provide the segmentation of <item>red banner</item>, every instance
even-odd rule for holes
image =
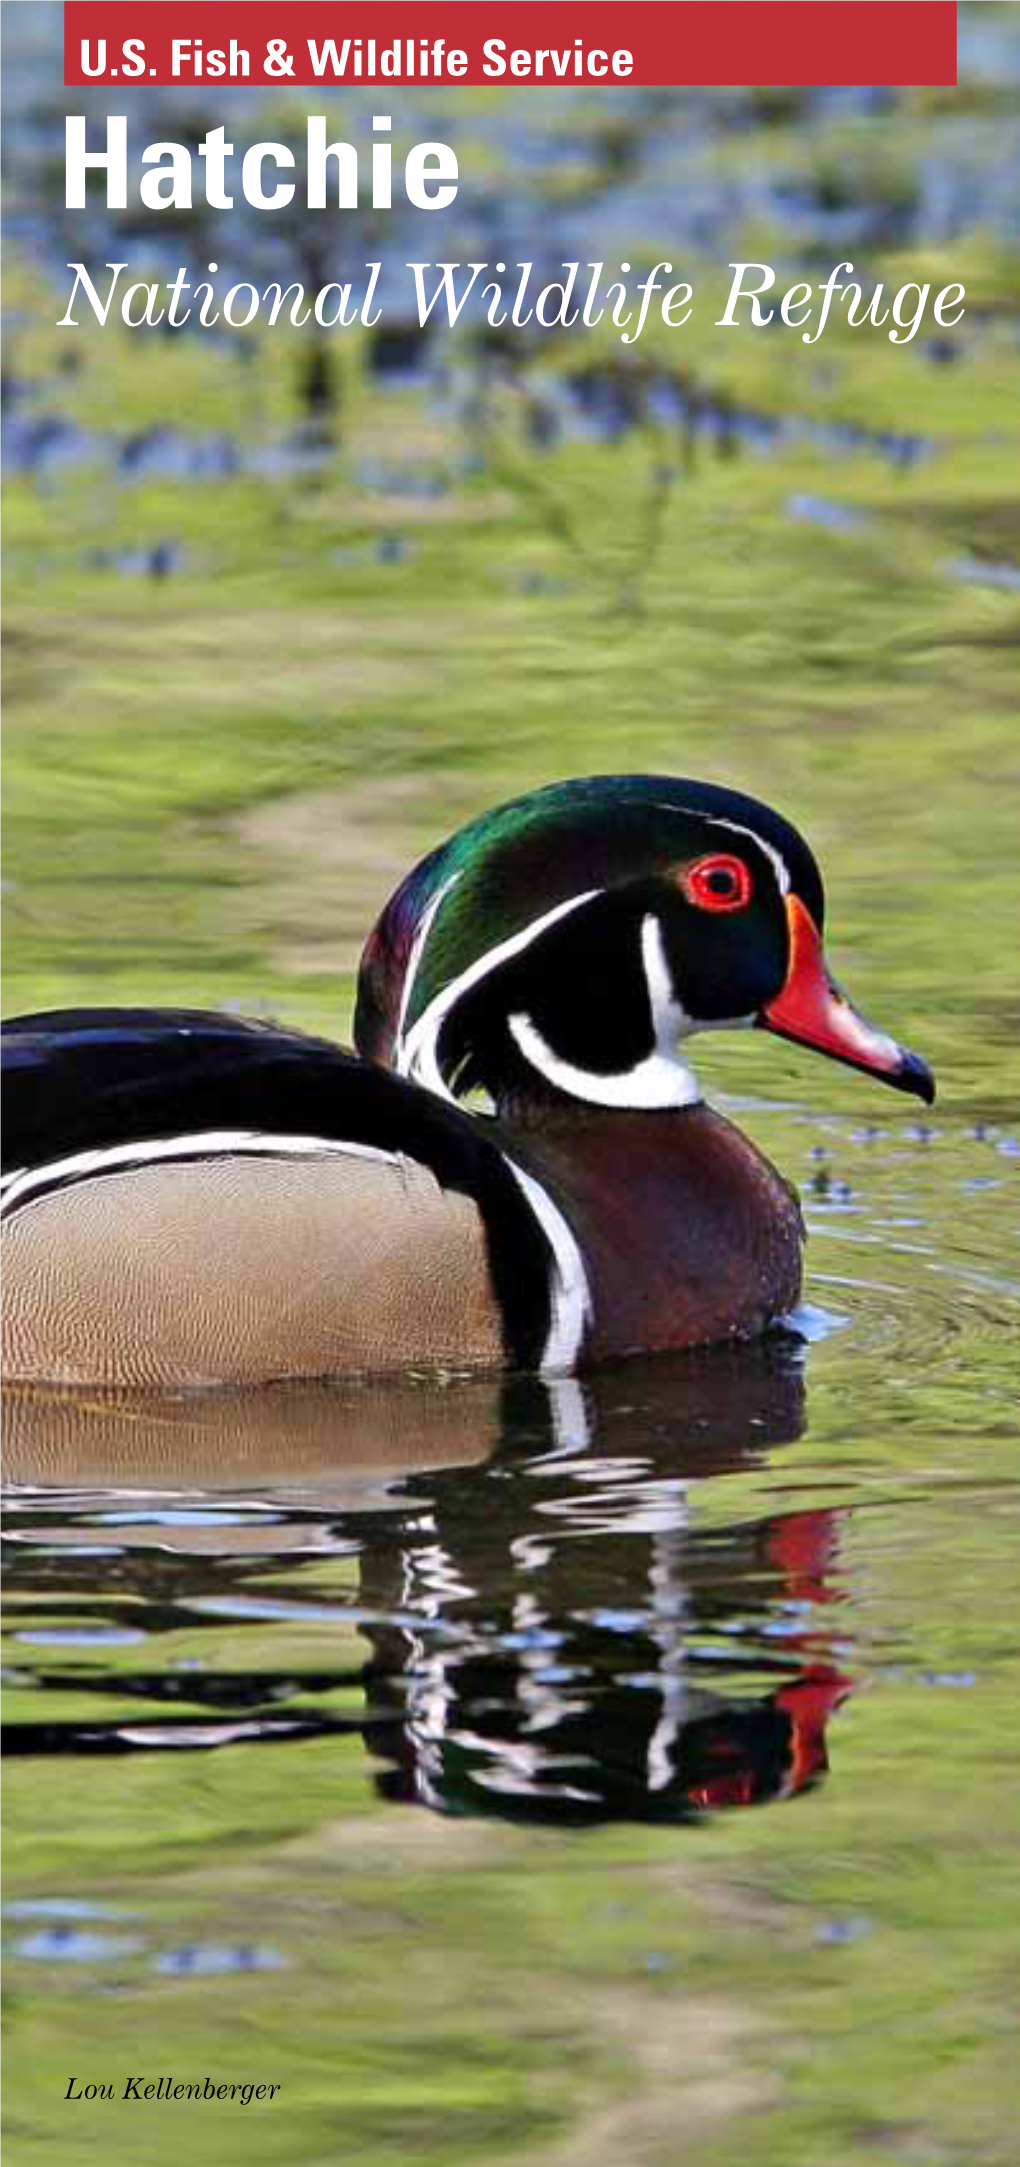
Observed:
[[[357,82],[387,87],[404,83],[670,85],[950,85],[956,82],[956,0],[393,0],[335,0],[68,0],[65,9],[65,84],[130,87],[133,83],[334,87]]]

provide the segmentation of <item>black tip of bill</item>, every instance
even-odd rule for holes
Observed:
[[[889,1079],[896,1087],[914,1094],[921,1098],[926,1105],[931,1106],[935,1101],[936,1089],[934,1077],[926,1062],[918,1055],[910,1051],[904,1050],[899,1068],[896,1074]]]

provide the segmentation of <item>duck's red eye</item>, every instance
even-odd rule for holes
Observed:
[[[700,858],[681,872],[681,886],[689,902],[704,910],[719,912],[730,912],[744,909],[750,901],[752,890],[751,874],[743,860],[731,854],[714,854]]]

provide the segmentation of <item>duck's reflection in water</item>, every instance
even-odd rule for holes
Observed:
[[[103,1588],[103,1560],[87,1546],[118,1543],[118,1577],[144,1599],[149,1630],[224,1612],[243,1630],[246,1599],[259,1623],[259,1670],[189,1676],[187,1693],[219,1720],[169,1728],[147,1720],[35,1734],[34,1750],[216,1743],[352,1729],[351,1717],[309,1710],[308,1696],[350,1681],[350,1670],[293,1676],[281,1631],[279,1675],[265,1675],[267,1617],[291,1624],[313,1614],[332,1650],[312,1553],[343,1549],[356,1557],[359,1582],[325,1597],[371,1645],[357,1725],[375,1761],[382,1795],[444,1811],[543,1820],[683,1820],[708,1808],[749,1804],[800,1791],[826,1770],[826,1720],[851,1687],[830,1651],[837,1528],[833,1511],[754,1511],[746,1484],[715,1479],[749,1472],[805,1424],[800,1349],[780,1338],[753,1347],[609,1370],[583,1383],[494,1380],[337,1386],[159,1401],[63,1393],[15,1392],[7,1412],[7,1479],[20,1486],[23,1580],[36,1542],[46,1545],[50,1592],[64,1541],[76,1592]],[[164,1698],[150,1643],[134,1689],[145,1701]],[[301,1721],[286,1722],[286,1699],[303,1688]],[[131,1524],[109,1524],[131,1492]]]

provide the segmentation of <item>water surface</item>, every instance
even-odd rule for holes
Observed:
[[[755,1108],[754,1124],[785,1164],[800,1174],[811,1231],[808,1302],[785,1332],[754,1346],[620,1366],[583,1382],[410,1379],[147,1401],[124,1395],[11,1392],[8,1410],[8,1947],[14,2038],[31,2062],[33,2131],[61,2142],[61,2157],[91,2156],[99,2104],[82,2101],[68,2150],[63,2092],[73,2073],[114,2081],[104,2143],[136,2159],[137,2110],[120,2099],[126,2077],[279,2082],[289,2158],[999,2158],[1012,2078],[1005,1977],[1013,1937],[1016,1281],[1010,1274],[1017,1150],[1008,1130],[895,1113],[872,1124]],[[262,2158],[282,2157],[276,2105],[225,2106]],[[164,2106],[197,2158],[219,2156],[223,2129],[184,2102]]]

